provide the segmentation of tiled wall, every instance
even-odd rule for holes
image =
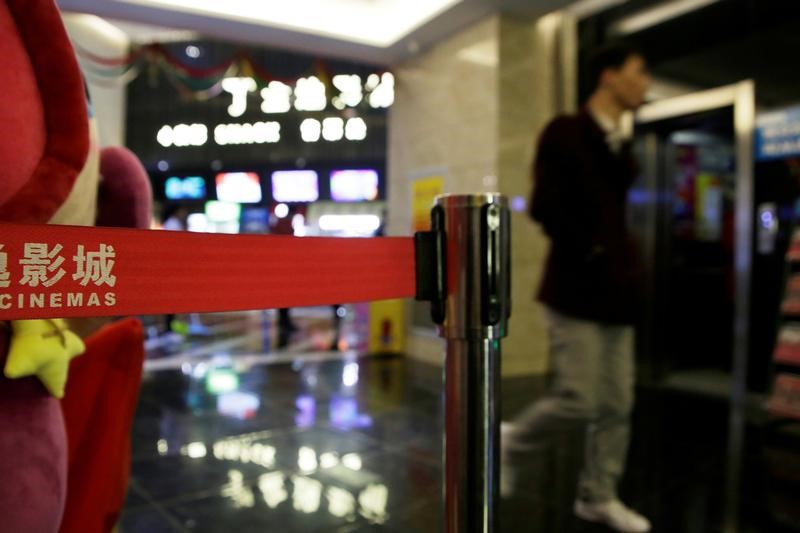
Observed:
[[[464,30],[445,41],[394,68],[396,79],[396,98],[389,121],[389,233],[407,236],[411,231],[411,182],[418,177],[433,174],[445,176],[445,192],[500,191],[512,197],[529,197],[531,187],[530,167],[537,134],[559,106],[556,36],[558,20],[552,16],[533,20],[521,20],[506,16],[494,16]],[[503,344],[503,375],[541,373],[547,369],[547,345],[542,310],[533,300],[547,244],[539,229],[521,212],[513,215],[512,259],[514,304],[509,337]],[[424,335],[414,335],[412,330],[409,356],[441,363],[441,342]]]
[[[396,77],[395,100],[389,119],[389,197],[393,208],[389,214],[388,229],[392,234],[408,234],[411,229],[411,183],[415,178],[430,174],[444,174],[447,192],[474,192],[494,190],[495,186],[483,186],[484,177],[496,175],[498,114],[497,39],[500,18],[493,17],[465,30],[433,48],[393,68]],[[470,49],[476,50],[477,58],[484,60],[483,64],[470,57]]]
[[[528,201],[532,187],[531,170],[537,135],[556,112],[559,100],[556,39],[558,19],[551,15],[532,22],[507,17],[501,18],[500,33],[498,173],[500,191],[511,198],[520,197]],[[547,368],[547,337],[543,309],[534,299],[542,271],[548,244],[539,227],[531,221],[525,212],[512,211],[512,284],[513,306],[508,338],[503,343],[504,356],[503,363],[504,375],[513,375],[544,372]]]

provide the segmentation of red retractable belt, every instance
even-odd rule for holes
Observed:
[[[330,238],[246,235],[227,235],[68,226],[0,224],[0,320],[15,319],[226,311],[316,305],[365,301],[415,296],[415,263],[413,238]]]

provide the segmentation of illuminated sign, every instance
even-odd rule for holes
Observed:
[[[261,201],[262,197],[262,191],[259,178],[257,174],[253,172],[231,172],[217,174],[215,179],[217,196],[219,201],[229,203],[257,203]]]
[[[354,202],[357,201],[371,201],[376,199],[378,195],[378,174],[375,170],[369,169],[354,169],[352,170],[341,170],[333,171],[330,176],[330,184],[331,196],[334,201]]]
[[[300,136],[303,141],[309,143],[317,142],[321,139],[331,142],[344,140],[351,141],[364,141],[367,135],[367,125],[362,117],[349,117],[346,121],[340,117],[327,117],[321,120],[310,118],[304,119],[299,127]],[[213,130],[213,140],[218,146],[253,144],[278,143],[281,139],[281,124],[275,121],[249,123],[232,123],[216,125]],[[163,147],[182,147],[203,146],[208,140],[208,126],[201,124],[178,124],[174,126],[164,125],[157,131],[156,140]]]
[[[360,141],[365,139],[367,135],[367,126],[363,118],[357,117],[350,118],[345,121],[339,117],[329,117],[320,121],[313,118],[308,118],[303,121],[300,126],[301,137],[303,141],[309,143],[318,142],[322,137],[325,141],[334,142],[345,139],[349,141]]]
[[[322,136],[325,141],[337,141],[342,139],[344,135],[344,120],[339,117],[329,117],[322,120]]]
[[[352,141],[356,141],[365,140],[367,133],[367,127],[365,121],[359,117],[355,117],[347,120],[345,127],[345,139]]]
[[[788,108],[767,113],[760,114],[756,119],[756,128],[754,134],[756,160],[761,161],[794,157],[800,154],[800,106],[793,106]]]
[[[209,221],[216,222],[221,222],[238,221],[241,213],[241,206],[237,203],[218,201],[210,201],[205,203],[205,213]]]
[[[262,99],[261,109],[265,114],[286,113],[291,110],[293,96],[293,106],[298,111],[324,111],[328,103],[325,84],[314,75],[296,80],[294,88],[282,82],[272,81],[259,92]],[[331,99],[331,104],[337,109],[342,110],[358,106],[364,100],[366,91],[368,105],[375,109],[390,107],[394,101],[394,76],[387,72],[380,75],[372,73],[363,84],[361,77],[355,74],[341,74],[333,76],[331,83],[340,92]],[[253,78],[245,77],[230,77],[222,80],[222,89],[231,96],[231,103],[226,110],[231,117],[240,117],[246,112],[248,94],[256,91],[257,85]]]
[[[318,177],[316,172],[312,170],[285,170],[272,172],[271,178],[273,199],[278,202],[314,202],[319,198]]]
[[[184,177],[172,176],[166,179],[164,186],[166,199],[175,200],[189,199],[196,200],[205,198],[206,194],[205,180],[200,176],[190,176]]]
[[[300,124],[300,130],[302,141],[310,143],[319,141],[320,137],[321,137],[322,125],[319,120],[311,118],[307,118]]]
[[[218,145],[239,144],[252,144],[275,143],[280,141],[280,123],[271,121],[269,122],[262,122],[238,124],[223,124],[217,125],[214,129],[214,140]]]
[[[297,111],[321,111],[325,109],[327,105],[325,86],[319,79],[314,76],[309,76],[311,77],[298,79],[294,91],[295,99],[294,106]]]
[[[160,128],[156,135],[156,139],[159,144],[164,147],[169,147],[174,146],[178,147],[195,146],[201,146],[205,144],[208,138],[208,128],[202,124],[178,124],[174,126],[165,125]]]
[[[394,76],[387,72],[380,76],[376,74],[370,75],[367,81],[366,88],[370,91],[369,102],[370,106],[374,108],[388,108],[394,103]]]
[[[256,90],[256,84],[255,80],[251,78],[238,77],[234,78],[224,78],[221,85],[224,90],[232,95],[232,102],[227,110],[230,116],[235,117],[242,116],[246,110],[247,106],[247,94]]]
[[[235,160],[238,165],[263,165],[265,161],[282,164],[299,160],[332,162],[338,165],[344,164],[342,160],[371,162],[385,158],[388,108],[394,104],[396,79],[391,73],[360,65],[332,65],[330,72],[323,75],[315,72],[310,58],[287,54],[287,62],[271,65],[269,73],[228,74],[215,87],[220,92],[207,91],[194,98],[181,97],[159,85],[169,81],[161,75],[155,84],[140,76],[129,85],[129,114],[126,123],[126,142],[148,169],[157,170],[164,179],[175,174],[200,172],[198,164],[206,165],[219,160],[212,170],[218,171]]]
[[[363,98],[363,94],[361,78],[357,75],[335,75],[332,80],[333,85],[340,91],[340,95],[333,98],[332,103],[336,108],[341,110],[347,107],[354,107],[360,104]]]
[[[291,107],[291,101],[292,91],[291,87],[281,82],[276,81],[272,81],[264,88],[260,92],[262,99],[261,110],[265,113],[285,113],[290,111]]]

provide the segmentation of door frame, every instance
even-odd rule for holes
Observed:
[[[633,115],[632,122],[637,126],[717,109],[732,108],[734,121],[734,149],[736,158],[735,227],[735,243],[734,262],[735,282],[734,325],[732,333],[733,349],[731,402],[739,407],[745,400],[750,333],[749,327],[752,273],[754,198],[753,188],[754,172],[753,135],[755,124],[755,83],[751,80],[745,80],[734,84],[656,101],[644,105]],[[654,246],[654,243],[645,243],[645,246]]]
[[[736,293],[734,302],[732,381],[730,393],[730,407],[727,458],[727,477],[724,497],[723,522],[723,531],[730,533],[738,531],[738,504],[743,447],[747,385],[747,367],[750,348],[749,318],[751,299],[754,217],[754,161],[755,85],[753,80],[746,80],[731,85],[653,102],[640,108],[633,119],[638,124],[645,124],[679,116],[733,106],[736,164],[735,250],[734,257],[735,287]]]

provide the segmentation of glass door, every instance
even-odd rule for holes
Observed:
[[[641,166],[640,175],[630,194],[630,218],[632,230],[641,244],[645,277],[642,294],[645,306],[638,343],[640,373],[645,381],[674,384],[717,395],[729,396],[737,374],[743,381],[747,360],[750,286],[751,280],[753,203],[752,196],[753,168],[751,143],[753,98],[752,83],[744,82],[736,85],[656,102],[643,107],[636,115],[634,144]]]

